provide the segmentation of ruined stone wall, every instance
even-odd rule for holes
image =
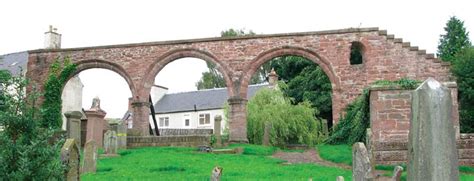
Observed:
[[[374,87],[370,89],[370,123],[372,134],[371,142],[375,159],[378,164],[396,164],[405,163],[407,160],[407,152],[408,136],[410,127],[412,90],[405,90],[395,87]],[[459,154],[460,164],[467,165],[474,165],[474,136],[470,135],[461,135],[459,131],[459,120],[457,96],[457,89],[454,83],[448,83],[446,84],[451,90],[451,94],[453,102],[452,119],[455,130]]]
[[[220,38],[213,38],[118,45],[52,50],[39,50],[29,51],[29,59],[27,76],[41,88],[43,83],[47,76],[47,71],[54,58],[68,56],[79,66],[77,72],[92,68],[105,68],[116,72],[122,76],[128,83],[133,96],[134,127],[138,128],[145,135],[148,131],[148,96],[155,77],[166,64],[179,58],[190,57],[198,58],[215,63],[223,75],[227,84],[229,96],[233,102],[242,105],[233,105],[234,110],[230,116],[230,126],[231,140],[246,141],[246,127],[245,100],[250,79],[254,72],[264,63],[275,57],[286,55],[302,56],[318,64],[328,76],[332,84],[333,122],[336,123],[346,105],[359,95],[365,87],[377,80],[394,80],[405,77],[418,80],[424,80],[430,76],[440,81],[446,81],[450,80],[449,65],[434,58],[434,54],[429,54],[392,35],[387,35],[387,31],[380,31],[376,28],[362,28],[312,32]],[[351,65],[349,61],[352,42],[360,42],[363,46],[363,63],[358,65]]]

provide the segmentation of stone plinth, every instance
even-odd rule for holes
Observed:
[[[64,114],[67,120],[66,124],[67,136],[69,138],[75,139],[78,144],[77,144],[79,147],[80,149],[81,137],[81,121],[82,113],[78,111],[69,111],[65,113]]]
[[[102,148],[103,138],[104,122],[105,122],[104,118],[106,114],[106,112],[102,110],[88,110],[84,111],[88,120],[87,123],[87,132],[86,139],[87,141],[92,140],[94,140],[99,148]]]
[[[230,108],[230,120],[228,120],[229,124],[229,128],[231,128],[229,131],[229,142],[238,143],[248,143],[247,134],[247,115],[246,108],[247,100],[239,98],[232,98],[228,100],[228,101]]]

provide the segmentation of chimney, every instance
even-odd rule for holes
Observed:
[[[272,69],[268,76],[268,81],[270,86],[272,87],[276,85],[278,80],[278,76],[274,70],[273,67]]]
[[[51,25],[49,27],[49,31],[47,32],[45,32],[45,36],[44,47],[46,49],[60,49],[61,47],[61,34],[60,34],[56,32],[58,30]]]

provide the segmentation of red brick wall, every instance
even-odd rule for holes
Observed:
[[[442,63],[434,58],[433,54],[429,54],[391,35],[387,35],[386,31],[380,31],[376,28],[364,28],[362,29],[348,29],[314,32],[222,38],[214,38],[119,45],[53,50],[39,50],[29,51],[29,58],[27,76],[42,89],[42,82],[46,79],[47,71],[54,58],[68,56],[78,65],[78,72],[91,68],[102,68],[109,69],[118,73],[128,82],[133,96],[133,101],[140,104],[146,102],[155,77],[166,64],[177,59],[187,57],[194,57],[215,63],[225,78],[230,97],[237,99],[245,98],[249,81],[256,69],[272,58],[283,55],[299,55],[307,58],[320,65],[331,80],[333,92],[332,100],[333,104],[333,123],[339,117],[346,105],[359,95],[364,87],[377,80],[393,80],[405,77],[422,81],[431,76],[440,81],[446,81],[450,79],[449,70],[449,64]],[[364,47],[364,62],[360,65],[350,65],[349,60],[351,43],[355,41],[361,42]],[[145,109],[137,108],[138,113],[134,115],[134,125],[138,124],[143,133],[147,133],[147,121],[149,112]],[[246,120],[245,113],[236,113],[240,116],[231,116],[239,122],[236,129],[246,129],[241,127]],[[231,133],[243,134],[247,131],[235,130],[231,127]],[[246,135],[237,135],[233,138],[240,139]],[[241,101],[244,106],[246,101]]]
[[[379,164],[397,164],[407,162],[407,146],[411,114],[411,90],[403,90],[398,88],[382,87],[370,88],[370,122],[372,134],[371,143],[375,160]],[[451,90],[451,94],[453,102],[453,110],[452,118],[455,129],[459,155],[460,163],[464,165],[474,165],[474,136],[467,136],[469,135],[460,136],[459,129],[459,121],[457,95],[457,89],[455,84],[450,83],[446,84]]]

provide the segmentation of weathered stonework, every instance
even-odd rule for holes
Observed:
[[[148,120],[149,110],[147,106],[149,93],[154,82],[154,78],[163,67],[170,62],[180,58],[189,57],[199,58],[214,63],[223,75],[227,85],[231,105],[230,126],[230,141],[239,142],[246,142],[246,98],[249,81],[251,77],[262,64],[275,57],[286,55],[302,56],[318,64],[328,76],[332,84],[333,122],[336,123],[343,109],[356,97],[361,94],[363,88],[377,80],[394,80],[404,77],[420,80],[432,77],[440,81],[446,81],[450,80],[449,65],[438,60],[432,55],[411,47],[409,43],[394,38],[385,31],[380,31],[376,28],[364,28],[356,29],[348,29],[314,32],[248,36],[240,37],[211,38],[187,40],[143,43],[53,50],[37,50],[29,51],[28,71],[27,76],[42,89],[42,84],[47,77],[48,68],[55,58],[69,56],[77,66],[76,74],[84,70],[94,68],[102,68],[111,70],[122,76],[129,85],[133,98],[133,110],[134,128],[139,130],[144,135],[148,135]],[[355,40],[363,45],[363,64],[357,65],[349,65],[350,47]]]

